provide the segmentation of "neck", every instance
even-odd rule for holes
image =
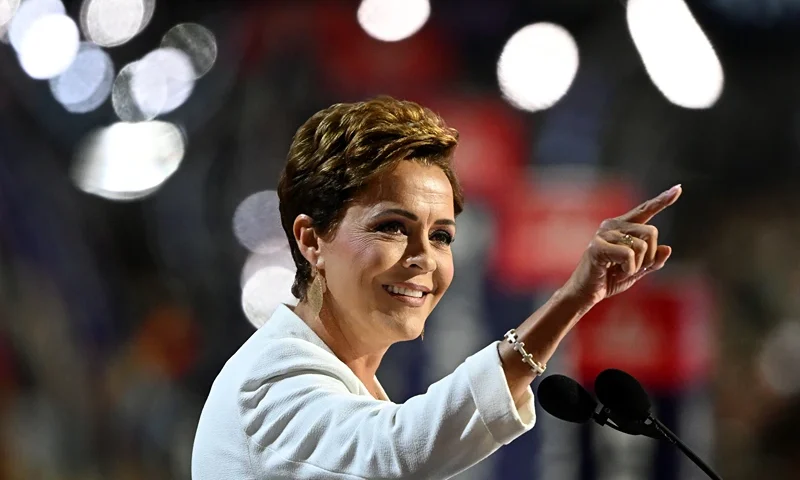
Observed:
[[[318,316],[313,313],[306,302],[300,302],[294,309],[295,313],[313,330],[343,363],[349,367],[374,396],[376,394],[374,378],[381,361],[388,349],[387,345],[379,344],[375,346],[371,346],[356,334],[348,323],[338,321],[327,307],[323,307]]]

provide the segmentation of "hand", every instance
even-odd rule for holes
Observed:
[[[676,186],[647,201],[625,214],[618,217],[603,221],[567,284],[562,288],[562,292],[571,298],[584,302],[588,306],[592,306],[604,299],[625,291],[646,275],[663,267],[672,252],[671,247],[664,245],[658,245],[658,230],[653,226],[647,224],[654,216],[677,201],[682,192],[680,185]]]

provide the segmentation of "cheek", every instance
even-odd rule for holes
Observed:
[[[371,237],[364,235],[351,238],[346,247],[348,254],[347,263],[342,266],[349,269],[353,275],[357,275],[364,281],[369,283],[374,276],[385,271],[397,263],[402,256],[403,248],[400,244],[397,245]]]
[[[449,287],[453,280],[455,271],[454,264],[452,257],[449,256],[439,261],[437,269],[438,277],[439,275],[438,282],[442,287]]]

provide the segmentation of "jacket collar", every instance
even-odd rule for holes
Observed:
[[[358,393],[367,396],[372,396],[366,387],[350,369],[336,355],[328,346],[287,304],[280,303],[270,318],[259,330],[259,334],[267,336],[271,338],[294,338],[306,341],[315,345],[334,356],[335,361],[341,363],[351,374],[353,378],[357,380],[360,387]],[[375,381],[383,396],[389,398],[376,376]]]

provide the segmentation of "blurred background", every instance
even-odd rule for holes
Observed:
[[[675,252],[668,268],[592,311],[571,334],[547,370],[576,377],[590,389],[596,373],[611,366],[629,371],[646,385],[661,419],[728,479],[800,479],[800,252],[792,247],[800,236],[800,59],[800,0],[394,0],[332,1],[0,0],[0,479],[188,479],[194,428],[210,385],[226,360],[282,302],[291,302],[292,265],[277,215],[276,184],[293,133],[311,114],[331,104],[388,94],[428,105],[462,133],[456,165],[468,195],[468,209],[459,217],[455,283],[427,324],[425,340],[397,345],[378,373],[392,400],[402,402],[453,370],[463,359],[523,320],[567,278],[598,223],[679,182],[684,197],[654,222]],[[700,479],[704,475],[668,444],[587,425],[565,424],[540,411],[537,428],[460,477],[464,479]]]

